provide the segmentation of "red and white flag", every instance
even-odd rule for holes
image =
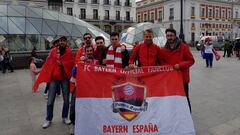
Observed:
[[[121,69],[90,65],[78,65],[77,77],[76,106],[76,111],[75,134],[78,135],[100,135],[104,134],[111,135],[159,135],[195,135],[194,126],[188,106],[187,100],[184,92],[181,74],[179,71],[173,70],[171,66],[151,67],[138,68],[128,71]]]

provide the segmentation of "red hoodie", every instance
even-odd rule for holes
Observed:
[[[160,64],[160,60],[159,55],[160,57],[159,50],[160,48],[155,44],[148,45],[144,43],[142,43],[138,45],[134,47],[134,48],[131,55],[129,62],[129,64],[133,64],[136,60],[139,60],[140,64],[141,65],[137,65],[141,67],[144,66],[155,66]]]
[[[161,48],[160,51],[161,57],[160,55],[161,61],[164,64],[172,65],[179,64],[180,70],[182,72],[183,80],[184,83],[189,83],[190,81],[189,68],[193,65],[195,61],[191,52],[188,46],[182,42],[181,42],[178,47],[173,50],[171,50],[165,47],[166,48]]]

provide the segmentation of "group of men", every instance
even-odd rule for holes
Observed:
[[[110,42],[111,42],[109,46],[105,46],[105,41],[103,37],[99,36],[95,38],[95,46],[92,41],[92,37],[90,33],[85,33],[83,37],[84,41],[82,45],[78,50],[74,61],[73,54],[68,46],[67,38],[63,37],[59,38],[58,46],[52,49],[44,65],[48,64],[48,66],[43,66],[41,71],[43,75],[49,73],[48,79],[47,79],[50,83],[47,106],[47,115],[46,120],[42,126],[44,128],[48,128],[51,124],[53,116],[53,110],[54,102],[56,94],[56,89],[57,85],[61,85],[64,100],[63,107],[62,115],[63,121],[66,124],[74,123],[75,119],[74,105],[75,101],[74,89],[73,92],[70,110],[70,121],[68,120],[69,100],[69,80],[74,81],[76,74],[76,66],[80,63],[95,64],[110,67],[119,68],[123,68],[126,70],[130,70],[138,67],[151,66],[172,65],[174,69],[178,70],[182,73],[184,88],[189,105],[190,110],[191,112],[191,108],[188,94],[190,77],[189,79],[189,69],[195,62],[192,54],[187,44],[178,39],[175,30],[170,28],[165,31],[167,40],[165,47],[161,48],[157,45],[153,43],[154,34],[152,30],[150,29],[144,31],[144,41],[134,46],[131,56],[129,54],[127,49],[125,45],[121,44],[119,38],[119,34],[114,32],[110,34]],[[49,63],[52,67],[49,67]],[[43,69],[47,69],[47,71]]]

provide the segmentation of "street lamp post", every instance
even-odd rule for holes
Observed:
[[[179,37],[182,41],[186,41],[184,39],[183,26],[183,0],[181,0],[181,5],[180,7],[181,9],[180,8],[181,12],[180,18],[181,16],[180,25],[180,32]]]

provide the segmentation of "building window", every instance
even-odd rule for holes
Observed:
[[[137,19],[138,21],[139,24],[141,21],[141,16],[139,14]]]
[[[191,7],[191,16],[195,16],[195,7]]]
[[[86,19],[86,9],[81,8],[80,11],[80,19]]]
[[[120,20],[120,11],[116,11],[116,20]]]
[[[130,21],[130,12],[128,11],[126,11],[126,20],[129,21]]]
[[[215,18],[219,18],[219,10],[216,10],[215,13]]]
[[[160,11],[158,13],[158,21],[161,22],[162,22],[163,18],[163,13],[164,12]]]
[[[238,11],[236,11],[235,14],[235,18],[238,18]]]
[[[225,18],[225,10],[222,10],[222,18]]]
[[[110,5],[110,4],[109,0],[104,0],[104,5]]]
[[[208,17],[212,18],[212,9],[210,9],[209,8]]]
[[[98,14],[98,10],[97,9],[93,9],[93,19],[99,20],[97,19],[99,19]]]
[[[200,16],[203,17],[205,16],[205,8],[201,8],[201,12]]]
[[[232,18],[231,11],[228,11],[228,17],[226,18]]]
[[[67,10],[67,14],[72,16],[73,14],[73,13],[72,10],[73,12],[72,8],[69,8],[68,6]]]
[[[170,8],[170,13],[169,20],[174,20],[174,8]]]
[[[79,0],[79,3],[86,3],[86,0]]]
[[[97,0],[92,0],[92,4],[99,4],[99,1]]]
[[[109,10],[105,10],[104,20],[105,18],[105,20],[109,20]]]
[[[131,6],[130,0],[126,0],[125,5],[126,6]]]
[[[147,14],[144,14],[144,22],[148,21],[147,20]]]
[[[154,12],[151,12],[150,20],[153,24],[154,22]]]
[[[115,0],[114,5],[117,6],[121,6],[120,0]]]

